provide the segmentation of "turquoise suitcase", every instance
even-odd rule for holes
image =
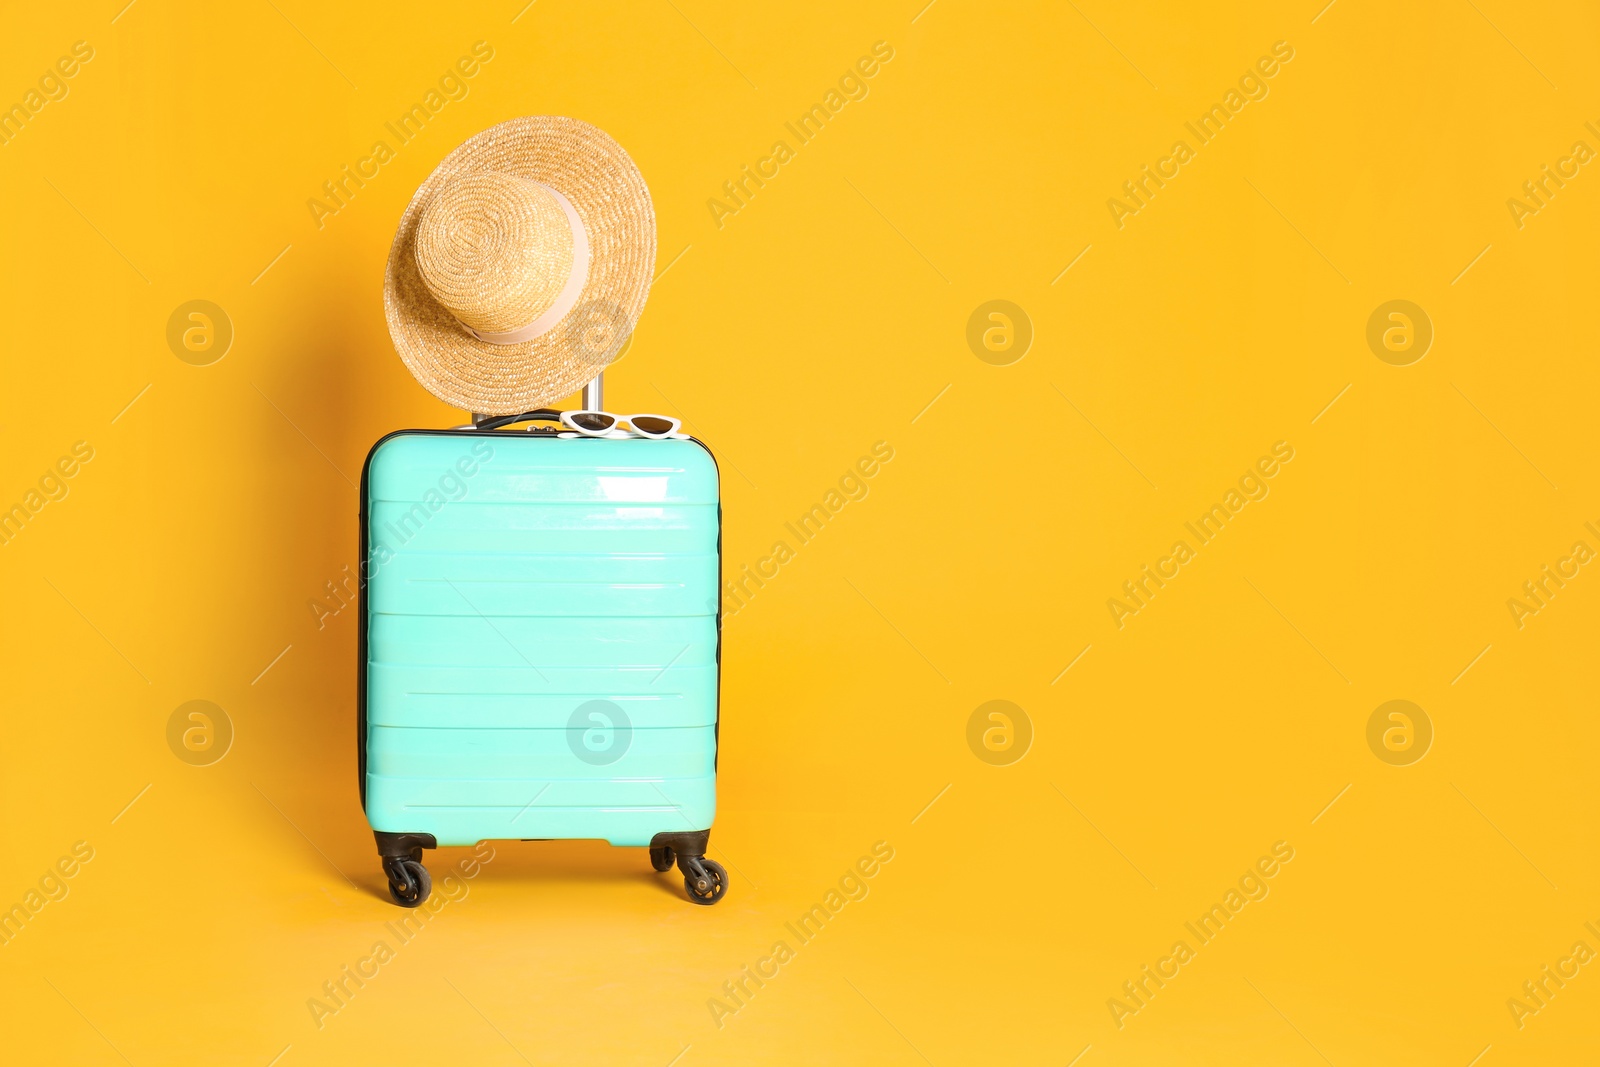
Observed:
[[[488,423],[497,429],[402,430],[382,438],[367,456],[362,477],[358,726],[360,793],[396,903],[415,908],[431,890],[421,850],[493,839],[602,839],[618,846],[648,846],[656,871],[680,868],[690,900],[711,905],[726,892],[726,871],[704,855],[715,809],[720,667],[720,499],[718,469],[709,450],[695,439],[591,438],[517,424],[557,418],[544,410]]]

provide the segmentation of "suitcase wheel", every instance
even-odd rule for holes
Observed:
[[[721,865],[709,859],[700,857],[684,859],[680,865],[684,873],[686,890],[690,901],[697,904],[709,906],[719,901],[727,890],[727,873]]]
[[[431,892],[431,878],[421,862],[409,859],[386,859],[383,864],[388,880],[390,893],[395,902],[403,907],[415,908],[427,900]]]
[[[675,855],[673,849],[669,847],[652,847],[649,851],[653,869],[658,872],[665,872],[671,870],[675,863]]]

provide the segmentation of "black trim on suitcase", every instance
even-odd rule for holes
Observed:
[[[406,435],[484,437],[500,433],[505,427],[524,420],[558,421],[559,413],[549,408],[514,416],[497,417],[488,428],[452,429],[400,429],[385,435],[372,446],[363,462],[359,490],[358,537],[358,667],[357,690],[358,794],[365,815],[368,639],[367,581],[369,530],[368,493],[370,465],[379,448],[392,439]],[[656,833],[649,851],[658,871],[670,869],[674,860],[684,876],[690,901],[712,905],[726,890],[726,873],[719,864],[704,858],[710,832],[708,828],[694,831]],[[391,893],[401,906],[414,907],[426,900],[430,884],[420,862],[421,849],[438,847],[432,834],[372,831],[389,880]],[[723,602],[722,542],[723,525],[720,466],[712,449],[696,437],[686,436],[711,457],[718,482],[717,550],[718,568],[717,580],[716,715],[713,726],[713,772],[717,774],[720,755],[720,732]],[[543,427],[513,432],[525,437],[556,439],[561,430]],[[408,877],[407,864],[416,868]],[[664,857],[668,866],[659,866]]]

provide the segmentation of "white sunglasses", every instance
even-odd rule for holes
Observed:
[[[651,439],[665,439],[678,434],[681,424],[679,419],[652,414],[640,414],[621,416],[602,411],[582,410],[561,412],[560,420],[563,425],[583,435],[594,437],[608,437],[621,425],[625,424],[634,434]]]

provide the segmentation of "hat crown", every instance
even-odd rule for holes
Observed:
[[[570,221],[554,195],[540,183],[511,174],[487,171],[461,175],[444,184],[424,207],[417,221],[415,256],[422,279],[436,300],[462,323],[476,330],[494,332],[516,330],[539,318],[554,305],[573,269],[575,240]]]

